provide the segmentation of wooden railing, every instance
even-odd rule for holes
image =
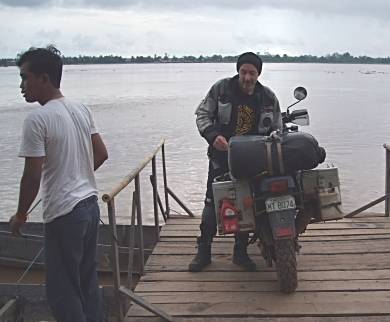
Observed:
[[[117,311],[118,321],[123,321],[125,308],[124,308],[121,294],[128,296],[132,301],[168,321],[172,321],[172,317],[153,305],[147,302],[137,295],[131,290],[134,260],[133,262],[135,246],[135,227],[138,226],[139,264],[139,270],[142,276],[144,273],[144,248],[142,222],[141,191],[140,184],[140,173],[151,161],[152,167],[152,173],[150,177],[153,193],[153,203],[154,223],[156,238],[158,242],[160,229],[159,218],[159,208],[165,221],[169,218],[170,211],[169,202],[169,195],[192,217],[194,216],[190,210],[179,199],[168,186],[167,179],[165,152],[165,141],[163,138],[152,154],[146,157],[131,173],[124,177],[120,183],[113,189],[102,196],[103,201],[107,204],[109,222],[111,229],[112,265],[114,290],[117,306]],[[115,197],[134,180],[134,190],[132,194],[131,224],[130,229],[129,252],[129,258],[126,283],[126,286],[122,286],[120,278],[119,257],[116,223]],[[165,211],[158,193],[157,184],[156,156],[161,149],[165,207]]]
[[[385,216],[388,217],[389,217],[389,210],[390,212],[389,205],[390,185],[390,145],[386,144],[384,144],[383,147],[385,148],[386,152],[386,159],[385,178],[385,198],[386,196],[385,203]]]
[[[386,144],[382,144],[385,149],[385,160],[386,158],[385,166],[385,195],[359,208],[349,213],[345,216],[343,217],[347,218],[350,218],[384,201],[385,201],[385,217],[389,217],[390,206],[389,202],[390,194],[390,145]]]

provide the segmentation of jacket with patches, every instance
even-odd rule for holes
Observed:
[[[237,107],[240,102],[238,100],[240,89],[238,83],[238,74],[232,78],[221,79],[213,85],[196,110],[196,122],[199,132],[206,140],[209,144],[208,154],[213,159],[222,157],[223,159],[227,159],[227,152],[218,151],[212,146],[215,139],[218,135],[224,136],[227,141],[234,135]],[[282,128],[282,120],[279,103],[274,93],[268,87],[264,86],[257,82],[254,90],[255,100],[256,134],[261,135],[269,135],[271,131]]]

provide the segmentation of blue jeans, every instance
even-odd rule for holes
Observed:
[[[79,202],[70,213],[60,217],[45,225],[45,240],[46,288],[47,299],[55,319],[59,322],[101,322],[101,315],[102,303],[96,268],[96,256],[99,219],[100,214],[96,196],[92,196]]]

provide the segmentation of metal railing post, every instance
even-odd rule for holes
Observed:
[[[129,235],[129,250],[128,248],[129,254],[128,269],[127,284],[130,289],[132,289],[132,285],[133,281],[132,277],[133,271],[134,259],[133,261],[134,256],[135,240],[135,221],[136,201],[136,196],[135,191],[133,191],[132,198],[131,220],[131,223]]]
[[[170,212],[169,205],[169,194],[190,216],[194,216],[191,212],[168,187],[167,182],[167,178],[164,139],[163,138],[151,156],[147,156],[132,172],[125,176],[117,186],[112,190],[101,197],[106,204],[107,202],[109,222],[111,230],[111,264],[113,275],[114,292],[116,309],[118,314],[117,321],[121,322],[125,319],[124,312],[128,303],[121,300],[123,295],[127,296],[135,303],[168,321],[173,321],[173,318],[162,310],[138,296],[131,290],[133,282],[135,243],[135,234],[137,233],[139,265],[139,271],[141,275],[145,275],[145,270],[144,266],[145,262],[141,199],[140,176],[141,171],[152,161],[152,174],[150,177],[153,189],[153,202],[154,218],[156,233],[156,241],[160,240],[160,229],[158,208],[159,207],[166,222]],[[129,238],[129,242],[127,276],[127,287],[121,285],[120,275],[119,248],[117,236],[117,228],[116,223],[114,198],[125,188],[129,185],[134,180],[135,189],[133,192],[131,216],[131,224]],[[164,212],[162,203],[158,193],[157,184],[156,153],[161,149],[162,155],[162,162],[164,185],[164,191],[166,208]],[[137,225],[134,223],[137,219]]]
[[[163,143],[161,147],[162,151],[162,160],[163,172],[164,190],[165,199],[166,209],[166,217],[169,218],[170,209],[169,207],[168,192],[166,167],[165,152],[165,143]]]
[[[389,218],[389,210],[390,206],[389,202],[390,196],[390,145],[386,144],[382,144],[386,151],[385,154],[385,160],[386,158],[385,165],[385,195],[363,206],[356,210],[355,210],[344,216],[346,218],[350,218],[374,206],[379,203],[384,201],[385,203],[385,216]]]
[[[156,161],[156,157],[154,156],[152,160],[152,180],[153,200],[154,216],[155,226],[156,232],[155,230],[157,241],[160,241],[159,222],[158,204],[157,197],[157,180]]]
[[[144,276],[144,243],[143,238],[142,219],[141,198],[140,182],[139,173],[135,176],[135,189],[136,199],[137,217],[138,239],[139,248],[140,266],[140,274]]]
[[[167,187],[167,192],[168,190],[169,195],[173,196],[172,197],[183,209],[184,210],[188,213],[190,217],[194,217],[194,215],[185,205],[173,192],[173,191],[168,188],[170,187]]]
[[[390,155],[389,146],[386,144],[384,144],[385,151],[386,156],[386,160],[385,167],[386,167],[385,172],[385,195],[388,195],[390,192]],[[389,217],[389,198],[386,198],[385,201],[385,216],[388,217]]]
[[[117,239],[116,221],[115,214],[115,208],[114,197],[107,204],[108,210],[108,214],[109,222],[111,229],[111,262],[113,274],[114,284],[114,288],[116,301],[118,316],[118,322],[122,322],[124,317],[121,298],[119,289],[120,287],[120,278],[119,257]]]

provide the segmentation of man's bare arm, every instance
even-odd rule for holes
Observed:
[[[27,213],[36,197],[38,193],[40,187],[40,183],[42,171],[42,166],[46,157],[26,157],[25,160],[24,171],[21,179],[20,186],[19,199],[18,206],[16,214],[11,217],[9,222],[12,233],[16,235],[20,235],[19,229],[25,222],[27,218]]]
[[[42,167],[45,159],[45,157],[26,157],[25,160],[24,171],[21,179],[20,186],[19,199],[17,211],[17,214],[26,215],[31,205],[35,199],[39,191],[42,171]]]
[[[96,133],[91,135],[93,149],[94,163],[94,170],[97,170],[105,161],[108,157],[108,153],[105,145],[101,137],[98,133]]]

